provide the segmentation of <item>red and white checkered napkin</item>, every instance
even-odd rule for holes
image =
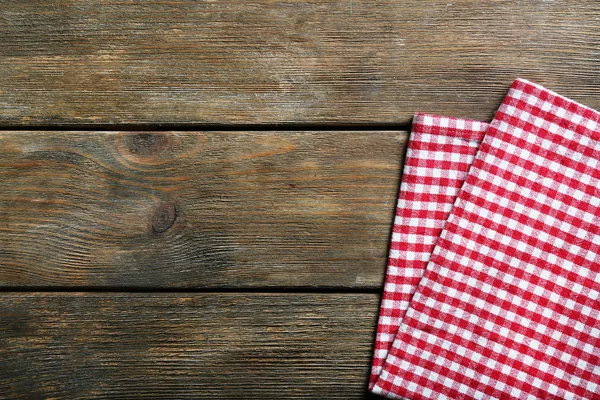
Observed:
[[[600,113],[525,80],[516,80],[486,134],[401,324],[385,364],[372,391],[394,398],[425,399],[600,399]]]
[[[488,125],[481,122],[422,114],[415,114],[405,159],[401,185],[390,247],[386,279],[379,317],[370,384],[372,389],[380,373],[401,321],[417,286],[422,277],[431,254],[477,150]]]

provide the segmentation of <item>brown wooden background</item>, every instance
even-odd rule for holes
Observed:
[[[600,4],[595,1],[401,1],[397,0],[231,1],[113,1],[8,1],[0,6],[0,399],[364,398],[389,237],[409,124],[414,110],[489,120],[514,77],[528,78],[593,107],[600,108]]]

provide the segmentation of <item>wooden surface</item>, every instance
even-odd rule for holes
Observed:
[[[515,77],[528,78],[592,107],[600,108],[600,3],[593,1],[436,1],[396,0],[224,1],[3,0],[0,21],[0,399],[26,399],[367,398],[366,386],[389,237],[410,119],[415,110],[489,120]]]
[[[261,294],[91,294],[79,293],[57,294],[4,294],[0,296],[0,345],[2,349],[2,367],[0,371],[0,397],[8,399],[166,399],[282,399],[358,399],[364,395],[378,298],[375,294]]]
[[[511,81],[518,76],[538,82],[596,108],[600,107],[597,66],[600,61],[600,3],[594,0],[529,1],[345,0],[278,1],[268,0],[240,1],[163,1],[67,0],[35,1],[3,1],[0,28],[0,125],[178,124],[358,124],[407,123],[415,110],[489,120]]]
[[[0,211],[3,245],[0,249],[0,285],[7,287],[31,286],[212,288],[219,287],[309,287],[380,288],[382,283],[392,218],[398,189],[398,174],[407,138],[407,132],[65,132],[26,132],[0,131]]]

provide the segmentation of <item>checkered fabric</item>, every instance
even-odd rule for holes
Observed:
[[[411,135],[409,139],[390,247],[387,272],[381,305],[370,382],[370,389],[375,384],[401,321],[417,286],[422,277],[431,254],[458,193],[463,183],[488,124],[470,120],[442,117],[418,113],[414,117]]]
[[[373,391],[393,398],[430,399],[600,399],[600,191],[600,113],[525,80],[516,80],[512,86],[487,132],[406,313]]]

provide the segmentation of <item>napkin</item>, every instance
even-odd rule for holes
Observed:
[[[475,121],[417,113],[414,117],[404,163],[402,178],[390,246],[387,270],[379,317],[370,381],[371,389],[380,373],[402,318],[421,278],[439,235],[465,178],[488,124]]]
[[[518,79],[514,83],[485,134],[471,166],[399,327],[383,368],[372,391],[393,398],[427,399],[600,399],[600,255],[600,113],[526,80]]]

